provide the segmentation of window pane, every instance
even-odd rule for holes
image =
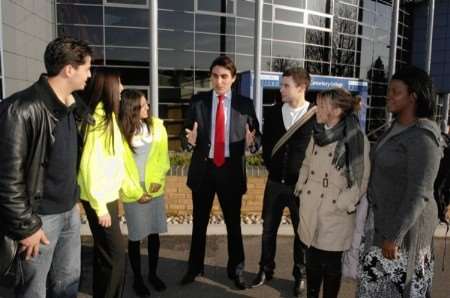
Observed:
[[[272,49],[273,51],[272,55],[276,57],[297,58],[302,58],[304,57],[303,52],[304,54],[304,46],[301,44],[290,43],[275,41],[273,41]]]
[[[304,39],[305,29],[303,28],[291,26],[280,24],[273,24],[273,29],[274,33],[273,38],[275,39],[292,41],[303,42]]]
[[[234,0],[225,0],[227,1],[219,0],[197,0],[198,2],[198,10],[208,11],[212,12],[221,13],[228,13],[232,14],[234,13],[234,9],[233,4],[234,6]]]
[[[235,25],[234,22],[234,18],[228,18],[216,16],[202,15],[196,14],[196,31],[215,33],[220,34],[220,33],[225,34],[234,34],[234,29]]]
[[[314,26],[326,28],[330,28],[331,22],[330,18],[322,17],[323,16],[314,15],[310,14],[308,18],[308,24],[312,26]]]
[[[239,72],[240,72],[253,69],[253,56],[237,55],[236,56],[235,60],[238,71]]]
[[[330,34],[329,32],[311,29],[307,29],[306,32],[306,43],[310,43],[318,45],[329,46],[331,45]]]
[[[106,3],[116,4],[120,4],[137,5],[147,5],[147,0],[106,0]]]
[[[167,86],[187,88],[193,88],[193,73],[192,71],[182,70],[159,70],[159,80],[160,86]]]
[[[245,0],[237,0],[237,15],[239,16],[251,18],[254,18],[255,8],[255,4],[256,3]]]
[[[308,72],[312,74],[325,75],[329,75],[330,73],[330,65],[326,63],[315,62],[309,61],[305,61],[305,67]]]
[[[103,45],[103,31],[101,27],[87,27],[83,26],[63,25],[58,25],[58,36],[69,36],[77,39],[81,39],[87,41],[91,45]]]
[[[88,24],[99,25],[103,24],[102,9],[100,6],[88,6],[76,5],[58,4],[57,9],[58,23],[71,24]]]
[[[303,12],[293,11],[280,8],[276,8],[275,11],[275,20],[289,22],[298,23],[302,24],[303,22]]]
[[[72,3],[89,4],[102,4],[103,2],[103,0],[57,0],[57,3]]]
[[[149,84],[149,69],[148,67],[142,68],[137,68],[139,67],[130,68],[122,67],[120,68],[121,80],[123,85],[135,85],[148,86]]]
[[[121,48],[115,47],[113,48],[106,48],[106,64],[115,65],[123,65],[144,66],[149,66],[149,58],[150,54],[148,49]]]
[[[276,4],[290,6],[296,8],[305,8],[305,0],[274,0],[273,3]]]
[[[193,68],[194,64],[194,57],[193,52],[187,52],[180,50],[159,50],[159,67],[166,67],[180,69],[189,68]]]
[[[236,37],[236,53],[251,54],[253,54],[254,50],[254,47],[253,38],[240,37]]]
[[[289,68],[296,67],[303,67],[303,63],[302,60],[298,60],[283,58],[273,58],[272,61],[271,67],[271,71],[280,72],[282,72]]]
[[[241,19],[237,18],[236,21],[236,34],[238,35],[242,35],[252,37],[254,36],[254,22],[253,20]]]
[[[194,30],[194,15],[182,12],[166,11],[158,11],[158,26],[161,30],[161,28],[165,29],[186,30]]]
[[[306,54],[306,59],[311,60],[313,60],[325,62],[329,62],[330,60],[330,48],[306,45],[306,49],[305,56]]]
[[[163,9],[170,9],[180,11],[193,11],[194,9],[194,0],[181,0],[183,1],[177,0],[158,0],[158,8]]]
[[[104,65],[104,47],[97,47],[91,46],[91,48],[93,52],[92,58],[92,62],[90,62],[94,65]]]
[[[195,37],[195,46],[196,50],[207,51],[212,51],[219,52],[220,50],[220,37],[219,35],[215,35],[203,34],[197,33]]]
[[[331,1],[329,0],[308,0],[307,7],[310,10],[319,11],[317,12],[326,13],[330,13],[330,8]]]
[[[128,8],[118,7],[105,7],[105,25],[124,26],[142,27],[147,28],[149,27],[149,10],[147,9]]]
[[[105,30],[106,41],[104,42],[108,45],[130,46],[145,47],[149,47],[149,30],[145,29],[139,29],[117,28],[110,28],[106,27]]]
[[[188,49],[191,50],[193,49],[194,38],[194,34],[187,32],[175,31],[159,30],[159,48],[166,48],[182,50]]]

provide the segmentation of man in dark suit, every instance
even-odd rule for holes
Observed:
[[[199,93],[193,96],[185,121],[185,133],[182,137],[183,148],[194,149],[189,169],[187,184],[192,190],[193,206],[193,228],[188,269],[180,284],[188,284],[193,282],[198,274],[203,274],[207,226],[215,194],[217,194],[227,229],[229,259],[227,267],[228,277],[234,281],[238,289],[246,289],[245,281],[243,277],[244,263],[244,252],[240,221],[240,213],[242,196],[246,191],[245,152],[248,147],[254,152],[259,147],[261,136],[252,100],[238,95],[230,89],[236,78],[236,68],[232,60],[226,56],[220,56],[214,60],[210,68],[210,73],[213,90]]]
[[[310,82],[310,77],[307,71],[302,68],[292,68],[283,73],[280,91],[283,103],[278,104],[268,109],[265,115],[262,141],[264,162],[269,173],[264,196],[262,217],[264,221],[263,225],[262,248],[260,263],[260,269],[253,283],[253,287],[260,286],[272,278],[275,267],[276,238],[284,208],[288,206],[294,230],[294,260],[293,275],[295,280],[293,290],[295,296],[301,295],[305,268],[303,249],[297,231],[299,223],[299,198],[294,195],[294,190],[305,154],[306,149],[311,139],[315,117],[312,117],[296,130],[276,152],[272,153],[273,149],[277,143],[290,128],[305,115],[314,115],[311,104],[304,98]]]

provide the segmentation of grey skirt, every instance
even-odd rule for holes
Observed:
[[[160,197],[156,198],[145,204],[141,204],[137,202],[131,203],[123,203],[128,230],[128,239],[132,241],[139,241],[151,234],[167,233],[167,227],[164,197]]]

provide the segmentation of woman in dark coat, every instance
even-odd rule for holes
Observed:
[[[414,67],[404,67],[392,77],[388,87],[387,105],[395,120],[373,148],[371,154],[372,167],[368,190],[370,210],[366,228],[365,251],[362,257],[362,274],[357,297],[383,298],[410,297],[425,297],[431,290],[433,264],[431,248],[433,235],[438,223],[437,205],[433,197],[433,185],[442,155],[440,132],[438,126],[432,119],[435,105],[431,79],[426,72]]]

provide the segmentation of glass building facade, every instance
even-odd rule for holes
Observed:
[[[313,74],[366,79],[369,83],[368,118],[367,129],[371,130],[385,122],[385,100],[391,24],[392,0],[264,0],[263,17],[262,71],[281,71],[290,66],[303,66]],[[227,54],[235,60],[239,71],[253,70],[254,22],[255,0],[158,0],[159,116],[164,119],[171,139],[171,148],[177,148],[177,136],[181,129],[184,113],[191,97],[196,92],[210,89],[208,69],[213,59],[221,54]],[[121,69],[123,83],[148,92],[149,84],[150,35],[149,28],[149,0],[56,0],[57,35],[68,35],[88,40],[95,52],[94,64]],[[409,63],[409,39],[410,15],[408,7],[402,6],[400,17],[397,56],[397,63]]]

